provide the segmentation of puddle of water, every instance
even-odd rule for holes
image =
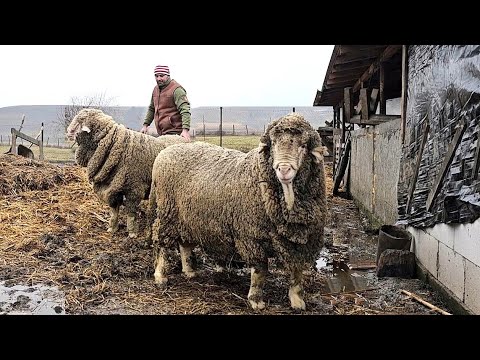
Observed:
[[[351,271],[345,263],[341,262],[338,267],[334,267],[332,277],[327,278],[327,284],[330,292],[338,292],[359,291],[367,288],[368,284],[364,274],[358,271]]]
[[[316,266],[317,270],[325,270],[333,272],[327,279],[328,292],[335,293],[339,292],[358,291],[368,288],[368,282],[366,276],[369,273],[366,271],[350,270],[347,264],[343,261],[330,260],[328,249],[324,248],[321,252],[319,257],[316,261]]]
[[[4,286],[5,282],[0,282],[0,314],[6,314],[17,315],[21,314],[30,315],[65,315],[65,296],[55,287],[50,287],[43,285],[26,286],[20,285],[9,287]]]

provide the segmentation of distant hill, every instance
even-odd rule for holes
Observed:
[[[207,134],[218,132],[221,118],[224,132],[230,134],[234,131],[238,134],[261,134],[269,122],[293,111],[293,107],[221,107],[198,107],[192,109],[192,116],[191,129],[198,134],[203,132],[204,127]],[[22,132],[34,137],[39,133],[42,121],[44,125],[44,142],[49,138],[52,143],[64,143],[64,129],[59,128],[59,115],[63,109],[64,105],[32,105],[28,106],[14,106],[0,108],[0,134],[6,143],[12,127],[18,129],[21,123],[22,116],[25,115],[25,120]],[[114,107],[112,115],[117,122],[123,124],[127,127],[136,130],[141,128],[147,107]],[[301,114],[316,128],[324,125],[326,121],[331,121],[333,117],[332,107],[311,107],[295,107],[295,111]]]

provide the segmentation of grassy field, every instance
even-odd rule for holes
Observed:
[[[252,136],[224,136],[222,139],[222,146],[226,148],[236,149],[241,151],[246,152],[258,146],[260,136],[250,135]],[[72,148],[64,148],[44,147],[44,157],[46,161],[57,163],[74,162],[74,153],[76,146]],[[220,145],[220,138],[217,136],[205,136],[205,140],[203,136],[197,136],[195,141],[203,141],[214,144]],[[39,159],[39,150],[38,146],[32,146],[31,149],[35,155],[35,159]],[[9,150],[10,146],[6,145],[0,145],[0,153],[4,153]],[[23,144],[28,147],[27,143]]]

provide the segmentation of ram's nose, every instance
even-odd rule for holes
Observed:
[[[281,182],[288,183],[292,181],[295,176],[296,172],[292,166],[290,164],[286,163],[279,163],[276,169],[276,174],[278,178]]]

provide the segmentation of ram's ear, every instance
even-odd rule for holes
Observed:
[[[317,163],[319,163],[324,160],[324,155],[326,155],[328,154],[327,149],[325,146],[318,146],[320,147],[315,147],[311,152],[312,155],[314,155],[316,164]]]
[[[258,148],[258,153],[262,153],[267,151],[268,149],[268,144],[264,143],[265,142],[260,142]]]
[[[81,130],[86,132],[89,133],[91,132],[90,128],[85,125],[83,125],[81,129]]]

